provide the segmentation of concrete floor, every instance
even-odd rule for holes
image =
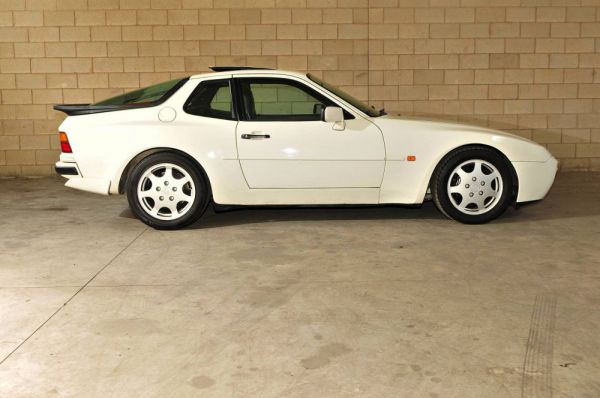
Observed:
[[[598,397],[600,393],[600,174],[561,174],[546,201],[519,209],[486,226],[466,226],[442,218],[430,202],[419,209],[404,208],[244,210],[215,214],[211,210],[198,225],[182,231],[158,232],[131,218],[124,197],[103,197],[63,188],[58,179],[0,180],[0,397],[381,397]]]

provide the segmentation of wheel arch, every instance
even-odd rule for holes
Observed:
[[[514,204],[517,198],[519,187],[519,181],[518,176],[514,167],[512,163],[509,159],[503,152],[496,148],[492,146],[486,144],[474,143],[470,143],[456,147],[450,150],[444,155],[440,159],[434,168],[429,178],[427,187],[428,193],[430,190],[431,184],[434,177],[443,163],[451,156],[457,152],[461,150],[473,148],[485,148],[495,153],[503,158],[507,163],[511,172],[512,177],[513,181],[513,191],[511,197],[511,202]]]
[[[212,197],[212,189],[210,180],[205,170],[197,160],[186,152],[174,148],[166,147],[158,147],[145,150],[134,156],[127,164],[123,170],[119,178],[118,187],[119,194],[124,194],[126,191],[126,183],[130,173],[134,166],[147,157],[159,153],[172,153],[183,157],[192,162],[201,175],[204,179],[209,189],[210,197]]]

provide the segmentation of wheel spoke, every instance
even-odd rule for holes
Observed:
[[[485,207],[484,205],[486,197],[487,196],[481,195],[476,195],[475,203],[477,206],[478,207],[477,210],[480,210],[484,208]]]
[[[159,198],[158,192],[151,188],[152,189],[145,191],[143,191],[138,195],[142,198],[149,198],[153,200],[154,200],[155,204],[158,200],[158,196]]]
[[[469,176],[470,173],[468,173],[461,168],[457,168],[454,172],[456,174],[460,177],[461,183],[463,183],[463,184],[468,180]]]
[[[186,184],[190,183],[190,187],[194,187],[193,186],[190,178],[185,177],[176,181],[169,190],[169,196],[173,196],[176,203],[183,202],[191,202],[193,198],[194,192],[192,191],[188,194],[184,189]]]
[[[483,204],[484,208],[486,205],[486,201],[488,204],[488,205],[492,203],[496,200],[496,196],[492,195],[484,195]],[[489,199],[491,200],[488,200]]]
[[[496,172],[493,172],[493,173],[487,176],[485,180],[486,186],[490,191],[491,192],[497,192],[500,188],[500,183],[501,179],[500,175]],[[496,188],[492,188],[494,181],[496,182],[495,187]]]
[[[166,180],[171,181],[174,179],[173,172],[173,168],[171,165],[167,165],[169,166],[166,166],[165,171],[163,177]]]
[[[192,190],[189,194],[184,190],[182,188],[179,192],[179,195],[183,196],[186,200],[190,200],[193,197],[194,193]]]
[[[486,175],[486,178],[490,180],[497,179],[495,178],[500,178],[500,174],[495,170],[493,170],[490,174]]]
[[[181,187],[185,186],[187,184],[192,182],[191,178],[187,177],[182,177],[181,179],[177,179],[176,181],[178,186]]]
[[[461,195],[462,196],[468,195],[468,191],[465,189],[464,184],[461,183],[461,184],[455,186],[451,186],[448,188],[448,192],[451,193],[456,193]]]
[[[178,202],[174,201],[166,201],[163,206],[164,207],[168,208],[171,212],[171,216],[174,216],[178,214],[177,205]]]
[[[173,188],[176,188],[178,192],[179,191],[183,191],[183,189],[189,182],[190,186],[193,186],[193,183],[190,177],[184,177],[180,179],[175,179],[173,182]]]
[[[155,205],[150,212],[151,215],[155,217],[158,217],[160,208],[162,207]]]
[[[472,174],[479,178],[484,175],[482,165],[482,161],[480,160],[476,160],[472,163],[474,163],[474,168]]]
[[[145,177],[145,178],[151,182],[151,188],[154,188],[160,184],[160,177],[158,177],[152,173],[151,173]]]
[[[474,203],[477,204],[471,199],[474,199],[470,197],[467,197],[466,199],[465,197],[458,207],[462,211],[467,213],[472,212],[472,208],[469,208],[470,205]]]

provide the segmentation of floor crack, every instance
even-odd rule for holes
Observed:
[[[20,343],[0,361],[0,366],[13,355],[17,351],[43,327],[56,315],[65,307],[84,289],[101,273],[110,265],[146,232],[149,229],[146,227],[138,234],[122,249],[114,256],[103,266],[84,284],[53,313],[41,324],[27,337]]]
[[[552,398],[552,392],[553,348],[556,311],[556,297],[553,295],[542,294],[536,296],[532,313],[528,340],[527,342],[522,375],[521,398]]]

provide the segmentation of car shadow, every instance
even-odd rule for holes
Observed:
[[[248,224],[297,221],[333,221],[408,220],[449,221],[437,209],[432,201],[427,201],[421,207],[394,205],[373,206],[259,206],[235,207],[225,211],[216,211],[211,205],[199,221],[186,228],[189,229],[206,229]],[[600,173],[561,173],[557,176],[556,183],[544,200],[515,208],[511,207],[500,217],[491,223],[493,224],[522,223],[529,222],[593,216],[600,215],[600,177]],[[121,217],[134,218],[128,207],[121,212]]]
[[[199,221],[187,228],[190,229],[205,229],[247,224],[298,221],[351,221],[403,219],[417,219],[440,220],[444,219],[432,203],[429,202],[418,208],[402,206],[326,206],[319,207],[313,206],[264,206],[242,207],[229,210],[216,212],[213,208],[209,208]]]

